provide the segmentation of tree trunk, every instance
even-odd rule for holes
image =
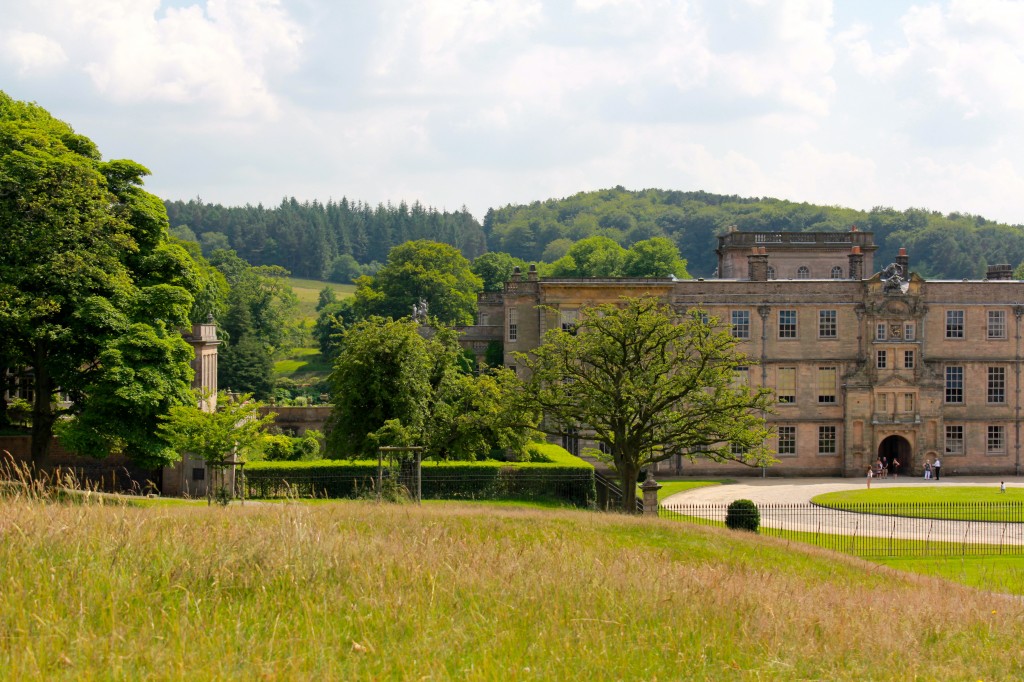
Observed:
[[[32,415],[31,452],[32,465],[35,472],[43,471],[49,464],[49,452],[55,418],[52,401],[52,397],[54,389],[53,381],[44,362],[40,362],[44,357],[44,353],[40,350],[37,354],[34,370],[34,394]]]
[[[622,490],[622,512],[629,514],[637,514],[636,494],[637,480],[640,468],[631,462],[623,463],[617,467],[620,472],[620,482]]]

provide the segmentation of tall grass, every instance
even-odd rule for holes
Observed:
[[[21,679],[227,679],[807,679],[1010,679],[1024,674],[1018,641],[1024,610],[1016,600],[990,596],[929,578],[910,577],[863,562],[752,535],[662,521],[581,512],[350,503],[145,508],[55,504],[40,497],[16,495],[0,500],[0,678]]]

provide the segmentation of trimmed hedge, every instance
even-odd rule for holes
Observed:
[[[533,458],[548,460],[518,463],[502,462],[494,460],[422,462],[422,499],[498,500],[503,499],[560,499],[577,506],[590,507],[596,499],[593,467],[557,446],[545,444],[531,444]],[[323,460],[310,462],[254,462],[245,467],[247,496],[270,498],[289,496],[308,497],[351,498],[373,491],[377,473],[377,460]],[[386,468],[383,476],[399,481],[411,488],[414,483],[411,467]]]

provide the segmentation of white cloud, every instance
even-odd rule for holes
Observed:
[[[59,44],[47,36],[36,32],[28,31],[14,30],[0,33],[0,58],[14,65],[19,77],[32,77],[51,73],[67,62],[68,58]]]

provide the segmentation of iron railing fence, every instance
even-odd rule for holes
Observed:
[[[481,473],[466,471],[444,471],[424,467],[420,484],[422,499],[479,500],[517,500],[560,501],[576,507],[589,508],[595,504],[595,488],[592,470],[582,469],[577,473],[540,472],[521,469],[504,469]],[[286,476],[256,475],[246,472],[244,487],[247,497],[268,499],[294,497],[305,498],[375,498],[377,494],[377,474],[311,474],[291,473]],[[416,485],[415,468],[383,469],[382,491],[385,496],[415,499]]]
[[[1024,502],[1009,501],[1005,502],[913,503],[851,503],[828,507],[808,503],[792,504],[757,504],[760,518],[759,534],[790,539],[865,557],[984,555],[1024,555]],[[687,504],[659,505],[659,517],[704,525],[724,525],[728,504],[693,505]]]

